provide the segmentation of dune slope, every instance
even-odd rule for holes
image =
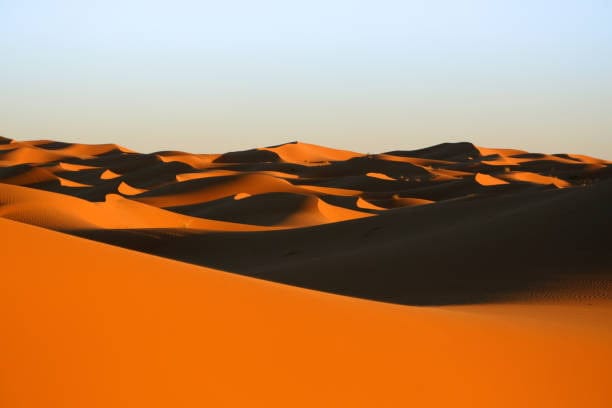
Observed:
[[[450,406],[482,407],[499,406],[602,407],[610,405],[609,384],[612,333],[609,325],[610,309],[602,306],[567,306],[505,305],[452,308],[413,308],[331,295],[247,278],[138,253],[0,218],[1,243],[4,254],[0,274],[0,319],[4,331],[0,339],[0,404],[4,407],[73,407],[326,406]]]

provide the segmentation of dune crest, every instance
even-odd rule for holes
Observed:
[[[558,188],[564,188],[572,186],[570,183],[557,177],[547,176],[530,172],[520,172],[516,171],[510,173],[504,174],[502,177],[510,180],[527,182],[531,183],[549,185],[553,185]]]
[[[362,154],[349,151],[335,149],[301,142],[293,142],[280,145],[261,149],[276,153],[284,161],[292,163],[312,163],[312,164],[336,161],[344,161],[356,157],[364,156]]]
[[[100,175],[100,179],[105,180],[115,179],[116,178],[121,177],[121,175],[114,172],[108,169],[107,169]]]
[[[122,194],[130,196],[135,195],[137,195],[145,192],[148,191],[147,189],[137,188],[130,185],[123,181],[119,184],[118,189],[118,191]]]

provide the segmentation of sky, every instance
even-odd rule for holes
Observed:
[[[307,1],[245,0],[203,1],[57,0],[0,0],[0,134],[15,139],[49,139],[85,143],[115,142],[139,151],[178,150],[213,153],[272,145],[295,140],[372,153],[398,149],[408,150],[450,141],[469,141],[486,147],[511,147],[547,153],[574,152],[612,159],[612,0],[453,1],[449,0],[405,1],[313,0]]]

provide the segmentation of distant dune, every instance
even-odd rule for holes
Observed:
[[[169,151],[141,154],[115,144],[89,145],[47,141],[15,141],[0,137],[0,244],[4,252],[0,277],[1,321],[0,402],[1,407],[268,406],[495,406],[608,407],[612,402],[608,391],[612,360],[612,162],[582,155],[530,153],[522,150],[485,148],[466,143],[447,143],[418,150],[365,154],[298,142],[222,154]]]

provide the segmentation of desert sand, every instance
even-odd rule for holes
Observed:
[[[485,148],[466,143],[447,143],[419,150],[364,154],[298,142],[223,154],[168,151],[144,154],[114,144],[88,145],[46,141],[17,141],[0,138],[0,243],[3,253],[0,275],[0,350],[0,407],[397,406],[495,406],[606,407],[611,405],[612,343],[612,247],[608,244],[612,221],[612,162],[582,155],[530,153],[522,150]]]

